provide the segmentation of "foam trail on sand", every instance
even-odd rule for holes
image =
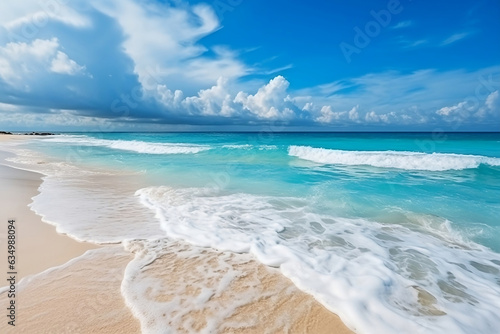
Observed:
[[[336,327],[336,333],[351,333],[348,329],[338,324],[338,318],[323,308],[310,296],[300,291],[276,269],[263,266],[255,261],[251,255],[217,251],[209,248],[201,248],[182,242],[163,239],[125,242],[126,249],[135,254],[134,260],[128,264],[121,289],[127,304],[141,323],[142,333],[261,333],[313,333],[331,331]]]

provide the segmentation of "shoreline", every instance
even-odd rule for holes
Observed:
[[[31,210],[28,205],[32,202],[32,198],[38,194],[38,187],[43,183],[41,174],[4,165],[0,162],[0,182],[2,186],[0,193],[0,217],[3,227],[0,231],[0,245],[7,241],[7,220],[15,219],[16,230],[16,256],[18,260],[16,266],[18,280],[28,276],[42,272],[47,269],[63,264],[72,259],[79,256],[92,249],[99,248],[100,246],[85,242],[80,242],[57,232],[55,227],[42,221],[41,217]]]
[[[107,333],[140,333],[139,323],[125,304],[120,292],[120,287],[126,265],[133,257],[120,246],[102,245],[78,241],[66,235],[58,233],[55,226],[44,222],[40,216],[30,209],[29,205],[33,197],[39,194],[38,190],[43,181],[43,174],[29,170],[4,165],[5,161],[0,155],[0,182],[2,186],[0,193],[0,209],[2,222],[0,232],[0,245],[5,246],[1,251],[7,252],[6,246],[7,236],[7,221],[13,218],[16,222],[16,296],[15,300],[17,308],[16,327],[9,326],[6,320],[0,322],[0,333],[16,333],[20,331],[28,333],[69,332],[88,333],[92,332]],[[0,143],[12,140],[24,140],[30,137],[11,135],[0,135]],[[6,291],[0,292],[0,306],[8,305],[11,300]],[[103,270],[110,274],[106,275],[106,282],[102,281]],[[0,265],[7,266],[7,262],[3,260]]]
[[[201,265],[206,267],[212,263],[226,263],[230,272],[238,271],[242,273],[226,281],[224,271],[207,274],[202,279],[217,282],[214,290],[227,285],[221,296],[205,302],[204,307],[210,309],[209,302],[216,302],[221,307],[234,309],[232,313],[225,316],[216,332],[241,333],[259,333],[271,329],[281,332],[352,334],[337,315],[329,311],[311,296],[301,291],[276,269],[267,267],[254,260],[248,261],[241,265],[223,262],[228,253],[184,245],[197,255],[190,259],[179,255],[179,244],[165,239],[162,250],[153,261],[146,263],[133,273],[137,276],[127,276],[136,263],[141,262],[142,250],[124,249],[123,245],[104,245],[100,246],[79,242],[57,232],[54,226],[44,223],[39,216],[29,209],[28,205],[36,194],[41,183],[41,174],[0,164],[0,175],[2,182],[2,213],[15,216],[1,219],[17,218],[15,220],[29,222],[19,234],[19,263],[25,266],[23,279],[18,286],[18,311],[21,315],[16,323],[17,329],[25,332],[140,333],[147,330],[147,323],[140,315],[140,304],[135,305],[124,297],[124,287],[133,282],[134,277],[144,276],[148,280],[155,279],[161,288],[162,294],[154,296],[147,292],[143,297],[147,302],[143,307],[152,311],[156,311],[174,286],[178,287],[176,298],[191,298],[200,279],[196,276],[187,277]],[[213,320],[210,313],[202,314],[193,311],[188,314],[186,319],[201,326]],[[189,332],[193,327],[170,327],[175,316],[172,312],[171,317],[161,319],[160,326],[180,332]],[[4,321],[0,325],[0,332],[13,333],[18,332]],[[8,305],[7,293],[3,290],[0,294],[0,305]],[[246,303],[235,308],[234,301],[250,296]],[[255,322],[252,326],[233,327],[234,321],[246,323]],[[42,261],[47,251],[51,251],[50,261]],[[254,284],[248,284],[243,280],[251,277]],[[246,285],[255,288],[250,295]],[[142,281],[136,283],[132,290],[142,285]],[[229,254],[234,258],[242,257],[237,254]],[[139,245],[142,241],[133,241]],[[1,141],[6,137],[0,135]],[[170,262],[171,266],[164,266]]]

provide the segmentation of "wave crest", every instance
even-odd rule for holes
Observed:
[[[179,143],[161,143],[155,142],[116,140],[100,139],[83,136],[63,136],[59,137],[47,139],[52,142],[60,142],[86,146],[98,146],[121,150],[129,151],[146,154],[196,154],[211,149],[211,147],[206,145],[189,144]]]
[[[322,164],[353,165],[365,165],[384,168],[392,168],[410,170],[444,171],[449,170],[459,170],[472,168],[476,168],[481,164],[486,164],[494,166],[500,166],[500,158],[496,158],[481,156],[456,154],[434,153],[431,154],[425,153],[402,151],[351,151],[316,148],[308,146],[289,146],[288,155]]]

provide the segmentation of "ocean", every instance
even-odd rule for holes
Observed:
[[[178,240],[196,246],[249,255],[265,265],[277,268],[300,289],[308,293],[359,333],[495,333],[500,327],[500,148],[500,133],[277,133],[269,131],[257,133],[68,133],[16,142],[12,149],[18,156],[8,159],[12,164],[47,174],[31,208],[60,231],[80,240],[102,243],[129,242],[135,240]]]

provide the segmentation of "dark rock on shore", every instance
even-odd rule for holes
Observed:
[[[40,136],[55,135],[54,133],[44,132],[33,132],[29,133],[25,133],[25,135],[36,135]]]
[[[5,135],[34,135],[41,136],[56,135],[56,134],[48,132],[39,132],[21,133],[15,133],[4,131],[0,131],[0,135],[4,134]]]

